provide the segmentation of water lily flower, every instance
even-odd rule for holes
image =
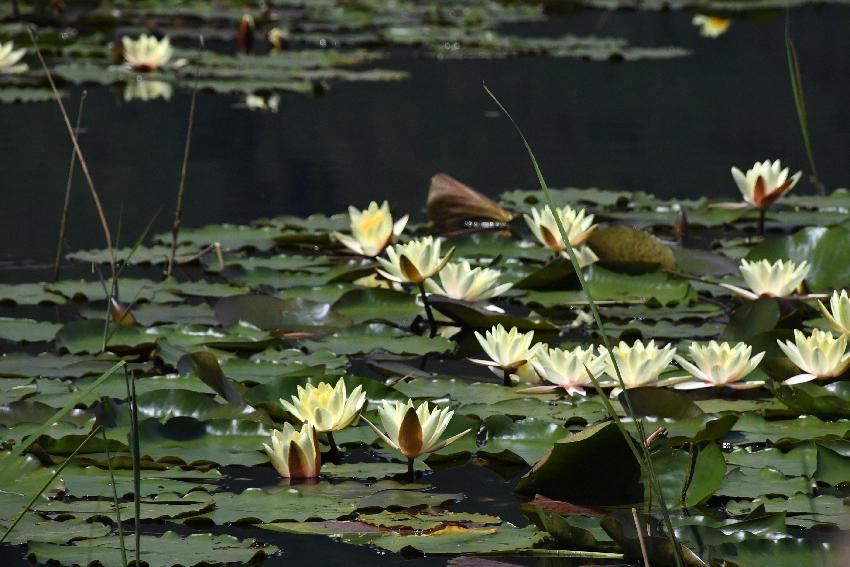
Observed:
[[[479,332],[475,331],[475,336],[485,353],[489,356],[491,360],[469,359],[471,362],[489,367],[496,374],[503,377],[505,386],[512,385],[512,379],[514,375],[520,380],[528,382],[535,382],[540,381],[531,364],[545,344],[541,343],[532,345],[535,332],[521,333],[514,326],[509,332],[500,324],[493,327],[482,336]]]
[[[532,208],[531,215],[524,215],[525,220],[534,235],[540,243],[559,254],[565,251],[566,247],[559,231],[555,217],[548,206],[542,209]],[[587,215],[584,209],[577,211],[568,206],[555,209],[563,225],[572,247],[577,248],[588,239],[597,226],[593,224],[594,215]]]
[[[765,259],[758,261],[748,261],[744,258],[738,268],[749,289],[745,289],[729,284],[721,284],[721,286],[747,299],[756,299],[762,296],[773,297],[786,297],[791,295],[799,289],[810,268],[809,264],[805,260],[798,265],[789,260],[778,260],[772,263]]]
[[[244,107],[250,110],[268,111],[273,113],[277,113],[279,109],[280,99],[279,95],[273,95],[267,96],[252,94],[247,94],[244,101]]]
[[[850,298],[845,290],[841,290],[840,295],[838,291],[834,291],[830,299],[830,309],[827,309],[822,302],[818,300],[819,309],[829,324],[835,331],[844,335],[850,335]]]
[[[558,348],[544,348],[539,351],[531,363],[536,372],[542,380],[553,384],[553,386],[539,386],[522,390],[527,393],[543,393],[562,388],[570,395],[586,395],[585,387],[593,387],[593,381],[588,373],[588,369],[594,378],[604,373],[605,361],[603,356],[595,354],[593,346],[584,348],[580,346],[570,350]]]
[[[764,210],[785,193],[791,190],[797,183],[802,175],[801,170],[789,178],[789,168],[782,169],[780,160],[775,160],[772,164],[768,159],[763,162],[757,162],[744,174],[736,167],[731,168],[732,175],[747,204],[755,208]]]
[[[404,216],[394,223],[390,211],[388,202],[384,201],[379,208],[377,203],[372,200],[367,209],[359,210],[354,207],[349,207],[350,224],[352,236],[338,232],[333,233],[334,238],[348,248],[358,254],[373,257],[378,255],[401,234],[410,216]]]
[[[472,268],[469,262],[465,261],[448,263],[439,274],[440,285],[431,279],[426,282],[426,286],[431,292],[455,299],[472,302],[489,299],[502,294],[513,285],[509,283],[497,285],[501,272],[494,269],[480,267]]]
[[[454,412],[446,408],[430,409],[426,401],[415,408],[412,399],[405,403],[398,401],[391,403],[385,399],[378,410],[385,433],[364,418],[367,423],[379,436],[383,441],[403,454],[408,460],[408,473],[413,474],[413,460],[418,456],[437,451],[449,445],[470,431],[469,429],[440,442],[440,438],[449,424]]]
[[[169,83],[161,81],[145,80],[140,78],[137,80],[128,82],[125,87],[123,95],[126,102],[135,100],[148,101],[162,98],[167,101],[171,99],[173,91],[172,87]]]
[[[847,351],[847,335],[842,335],[836,339],[830,332],[814,329],[808,337],[799,330],[794,331],[794,342],[777,340],[778,345],[786,355],[803,373],[794,376],[784,381],[786,385],[802,383],[818,379],[826,379],[841,376],[850,366],[850,355]]]
[[[697,389],[711,387],[727,387],[735,389],[750,389],[764,385],[764,381],[758,381],[740,382],[755,369],[764,357],[764,351],[751,357],[752,347],[743,343],[738,343],[733,346],[726,342],[710,341],[706,346],[693,342],[689,348],[690,361],[679,355],[675,355],[674,359],[697,380],[675,384],[674,389]]]
[[[173,54],[173,49],[167,36],[158,40],[155,36],[142,34],[136,40],[126,36],[122,38],[125,59],[132,69],[139,72],[149,72],[165,66],[170,60]]]
[[[696,27],[700,27],[700,34],[704,37],[716,38],[726,33],[731,23],[731,19],[701,14],[696,14],[692,19],[692,24]]]
[[[358,385],[349,395],[343,378],[340,378],[334,387],[324,381],[315,386],[309,383],[305,387],[297,386],[297,395],[291,396],[291,402],[281,399],[280,402],[284,409],[300,421],[311,424],[317,432],[339,431],[347,427],[356,421],[366,400],[366,394],[362,390],[362,386]]]
[[[674,384],[683,381],[682,377],[659,380],[659,375],[669,367],[675,353],[673,345],[666,345],[660,348],[651,340],[645,344],[638,339],[631,347],[626,343],[621,341],[618,345],[612,348],[612,353],[617,363],[623,383],[627,389],[648,386],[660,387]],[[605,372],[618,385],[611,391],[611,397],[616,397],[622,390],[617,379],[616,370],[609,354],[604,348],[600,347],[600,353],[603,357],[605,362]]]
[[[433,277],[443,269],[452,256],[454,249],[450,250],[445,256],[441,258],[441,239],[430,237],[414,240],[405,244],[397,244],[386,249],[387,258],[377,258],[383,269],[377,268],[380,274],[391,281],[421,285],[426,280]]]
[[[18,74],[23,73],[28,69],[28,65],[24,63],[18,64],[26,52],[23,48],[15,50],[13,41],[4,43],[0,42],[0,74]]]
[[[314,428],[308,423],[303,424],[300,431],[293,428],[291,424],[285,423],[282,430],[273,430],[271,436],[271,447],[264,442],[263,446],[269,457],[273,466],[282,477],[296,479],[311,479],[318,476],[321,466],[321,456]]]

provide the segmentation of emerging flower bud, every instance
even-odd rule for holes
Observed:
[[[305,423],[299,432],[292,427],[289,423],[285,423],[282,430],[273,430],[271,438],[272,447],[264,443],[263,446],[271,460],[273,466],[282,477],[296,479],[310,479],[318,476],[321,466],[321,455],[314,428],[310,425]]]
[[[830,308],[829,311],[819,299],[818,301],[819,309],[832,328],[837,332],[846,335],[850,335],[850,298],[845,290],[841,290],[840,295],[838,291],[834,291],[830,300]]]

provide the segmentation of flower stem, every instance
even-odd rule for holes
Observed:
[[[328,442],[330,447],[330,453],[329,458],[333,464],[340,464],[340,453],[337,445],[333,436],[332,431],[327,431],[326,433]]]
[[[407,474],[410,481],[414,481],[415,479],[414,464],[414,457],[409,456],[407,462]]]
[[[432,338],[436,336],[437,332],[437,328],[436,324],[429,301],[428,301],[424,285],[424,283],[419,283],[418,285],[426,312],[426,316],[430,327],[430,337]]]

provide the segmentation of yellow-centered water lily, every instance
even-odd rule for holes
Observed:
[[[293,428],[291,424],[285,423],[282,430],[273,430],[271,436],[271,446],[264,443],[263,446],[269,457],[273,466],[282,477],[296,479],[310,479],[318,476],[321,468],[321,455],[314,428],[308,423],[303,424],[300,431]]]
[[[469,359],[471,362],[489,367],[495,374],[502,377],[505,385],[511,385],[514,375],[519,380],[527,382],[538,382],[539,378],[533,368],[531,363],[545,345],[544,343],[532,344],[534,337],[534,332],[522,333],[514,326],[509,332],[500,324],[493,327],[483,335],[476,331],[475,335],[484,352],[489,356],[491,360]]]
[[[799,330],[794,330],[794,342],[777,340],[778,345],[786,355],[803,373],[794,376],[784,381],[783,384],[796,384],[819,379],[825,379],[837,377],[843,374],[850,365],[850,355],[847,351],[847,335],[842,335],[837,338],[829,332],[818,329],[813,329],[812,333],[807,336]]]
[[[123,95],[126,102],[135,100],[148,101],[158,99],[170,100],[174,91],[170,84],[162,81],[148,80],[140,78],[137,80],[128,82],[125,87]]]
[[[797,183],[802,175],[800,170],[789,178],[789,168],[782,168],[780,160],[775,160],[772,164],[768,159],[763,162],[757,162],[745,173],[736,167],[731,167],[731,173],[746,203],[758,209],[766,209],[785,193],[791,190]]]
[[[559,231],[555,217],[548,206],[542,209],[532,208],[531,215],[525,214],[524,217],[530,229],[539,242],[559,254],[565,251],[566,247]],[[587,215],[584,209],[577,211],[568,206],[554,209],[560,218],[570,242],[573,247],[578,247],[588,239],[597,226],[593,224],[594,215]]]
[[[334,232],[335,239],[354,252],[361,255],[372,257],[379,255],[402,233],[409,217],[407,214],[394,223],[390,211],[388,202],[384,201],[380,206],[373,200],[366,209],[360,210],[354,207],[349,207],[350,226],[352,235]]]
[[[297,386],[297,395],[291,396],[291,401],[280,400],[282,407],[301,422],[308,423],[318,432],[340,431],[356,421],[366,400],[366,395],[359,384],[349,395],[343,378],[340,378],[334,387],[325,382],[321,382],[316,386],[307,383],[306,387]]]
[[[561,388],[571,395],[586,395],[585,387],[593,388],[593,383],[588,371],[596,378],[600,377],[605,368],[605,359],[600,355],[596,354],[592,346],[585,348],[579,346],[569,350],[558,348],[542,348],[533,359],[531,363],[536,372],[541,379],[553,385],[551,386],[539,386],[522,390],[527,393],[545,393]]]
[[[720,285],[747,299],[756,299],[762,296],[773,297],[786,297],[791,295],[800,288],[803,281],[809,272],[810,266],[805,260],[798,265],[789,260],[778,260],[772,263],[765,259],[757,261],[749,261],[743,259],[739,267],[740,273],[749,289],[743,288],[729,284]]]
[[[830,299],[830,307],[828,310],[819,299],[818,301],[819,309],[829,324],[835,331],[844,335],[850,335],[850,298],[845,290],[834,291]]]
[[[378,410],[384,430],[382,431],[366,419],[364,419],[383,441],[406,456],[412,473],[412,461],[418,456],[440,450],[468,433],[470,429],[442,441],[439,440],[455,413],[447,408],[438,408],[430,409],[426,401],[415,408],[412,399],[405,403],[399,401],[391,402],[384,400]]]
[[[692,19],[692,24],[696,27],[700,28],[700,33],[703,37],[716,38],[726,33],[731,23],[731,19],[701,14],[696,14]]]
[[[631,346],[622,341],[611,349],[619,369],[625,389],[649,386],[660,387],[674,384],[682,381],[684,377],[676,377],[659,381],[659,375],[669,367],[675,353],[673,345],[666,345],[659,348],[653,339],[645,344],[638,339]],[[605,363],[605,372],[617,386],[611,391],[611,397],[617,396],[622,390],[617,379],[617,373],[610,356],[604,347],[600,347],[600,353]]]
[[[429,236],[406,243],[391,246],[386,249],[387,258],[376,258],[382,267],[377,270],[382,276],[392,281],[420,285],[426,280],[433,277],[443,269],[452,256],[454,249],[450,250],[445,256],[441,257],[441,239]]]
[[[133,70],[140,72],[149,72],[165,66],[170,60],[173,54],[173,49],[167,36],[159,39],[152,35],[141,34],[136,40],[126,36],[122,40],[125,60]]]
[[[733,346],[726,342],[711,341],[707,344],[703,345],[693,342],[689,347],[690,361],[679,355],[674,356],[676,361],[697,380],[678,383],[673,387],[677,389],[696,389],[712,387],[727,387],[735,389],[750,389],[764,385],[764,381],[755,381],[741,382],[741,380],[754,371],[765,355],[764,351],[751,357],[752,347],[743,343],[738,343]]]
[[[28,69],[28,65],[24,63],[19,63],[25,54],[25,49],[21,48],[16,50],[12,41],[4,43],[0,42],[0,74],[19,74],[24,72]]]
[[[484,300],[500,295],[509,289],[512,283],[498,284],[498,280],[501,275],[500,271],[493,269],[480,267],[472,268],[469,262],[464,260],[460,262],[450,262],[439,273],[439,284],[432,280],[426,281],[426,288],[431,292],[455,299],[472,302]]]

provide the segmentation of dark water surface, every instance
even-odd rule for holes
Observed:
[[[798,168],[807,167],[790,89],[784,43],[784,12],[734,23],[727,34],[715,40],[700,38],[687,12],[587,12],[545,23],[534,32],[615,35],[644,46],[676,45],[692,49],[692,56],[667,60],[614,63],[545,58],[447,61],[397,54],[380,65],[410,71],[411,79],[393,84],[339,84],[321,98],[284,94],[278,115],[239,108],[237,97],[200,95],[188,181],[185,220],[187,227],[220,222],[243,223],[262,216],[341,212],[349,204],[366,205],[370,199],[389,199],[397,211],[421,212],[430,175],[444,171],[489,194],[535,185],[527,159],[513,132],[480,87],[485,80],[504,101],[527,132],[551,184],[649,191],[664,196],[735,195],[729,169],[733,164],[745,168],[758,159],[778,157]],[[121,242],[134,240],[157,211],[156,232],[169,227],[178,183],[190,93],[179,90],[170,102],[126,102],[109,89],[91,88],[85,113],[83,147],[114,228],[123,209]],[[71,146],[54,102],[0,107],[0,186],[2,191],[0,261],[43,262],[52,257]],[[817,161],[822,177],[830,188],[846,185],[850,168],[850,105],[850,7],[828,6],[793,10],[791,19],[802,66]],[[103,245],[89,196],[79,174],[74,189],[69,247],[76,248]],[[80,90],[73,90],[65,102],[75,113]]]

